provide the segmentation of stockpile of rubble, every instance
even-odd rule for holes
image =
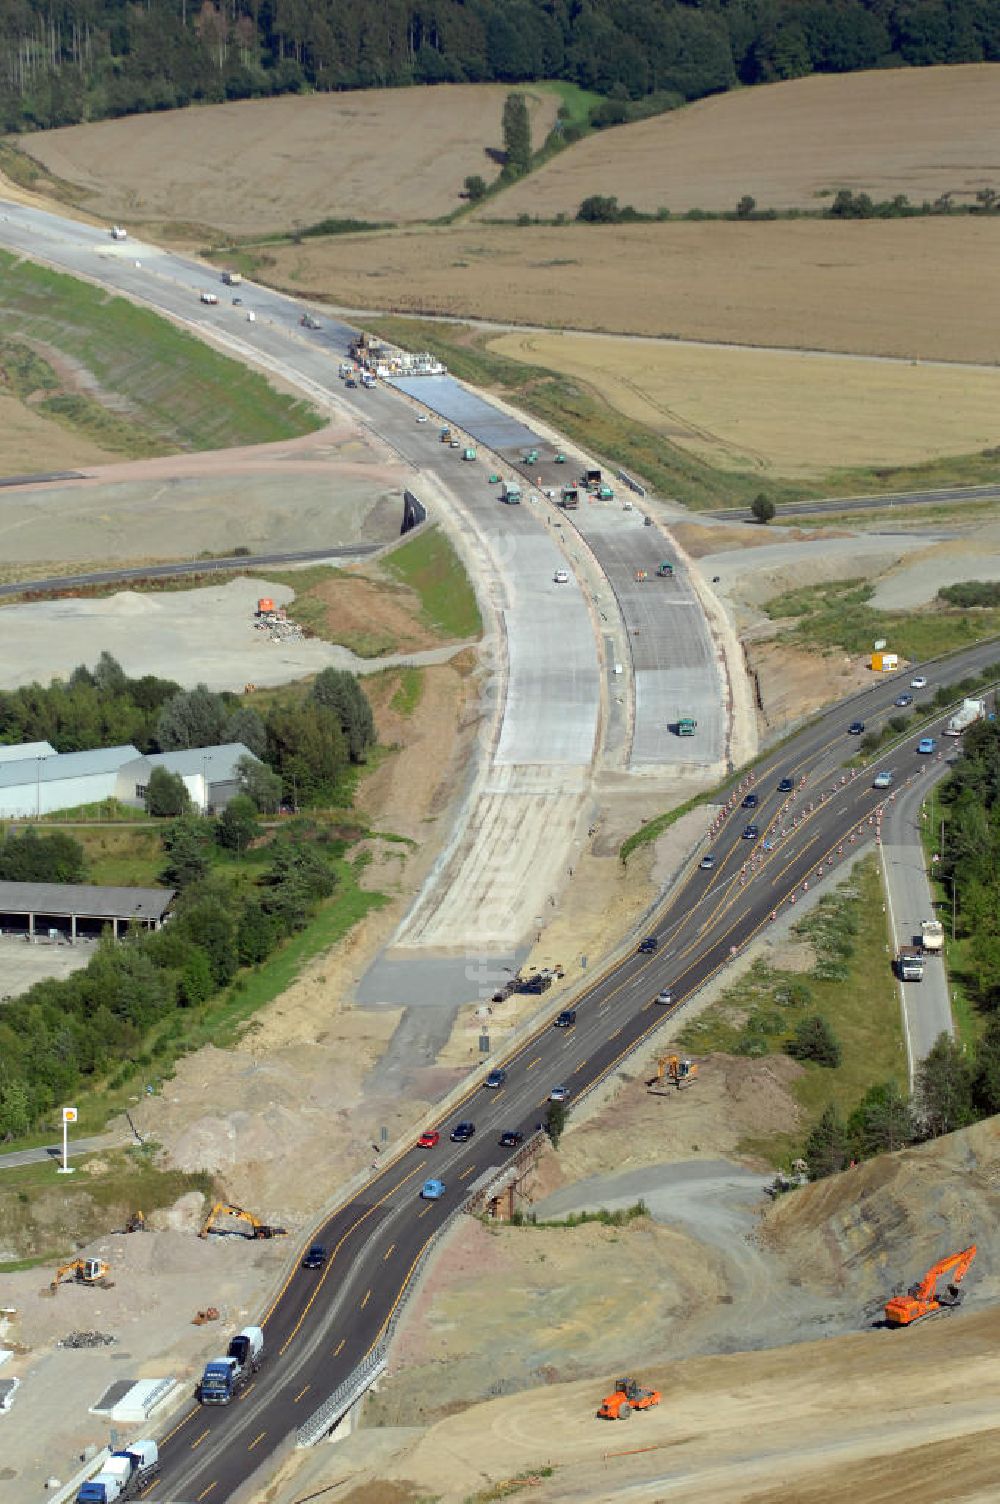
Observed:
[[[115,1336],[96,1330],[90,1331],[77,1331],[57,1340],[56,1347],[74,1349],[93,1349],[112,1345],[118,1340]]]

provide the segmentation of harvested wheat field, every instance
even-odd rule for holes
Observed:
[[[712,97],[670,114],[595,135],[568,150],[479,212],[486,218],[497,215],[575,213],[581,201],[591,194],[610,194],[642,211],[732,210],[743,195],[752,195],[760,208],[823,208],[825,199],[842,187],[883,199],[902,193],[916,204],[952,192],[957,203],[974,199],[979,188],[1000,188],[997,140],[1000,129],[1000,65],[977,64],[809,77]]]
[[[261,277],[353,309],[439,314],[561,329],[583,329],[761,345],[995,363],[998,358],[1000,216],[994,219],[969,218],[850,222],[683,223],[629,226],[520,227],[460,225],[438,230],[409,229],[382,236],[341,236],[269,252]]]
[[[489,180],[498,171],[488,152],[502,149],[501,116],[507,89],[500,85],[433,87],[362,91],[228,103],[57,129],[31,137],[30,154],[50,172],[84,189],[86,210],[131,222],[178,221],[239,234],[286,230],[336,217],[374,222],[433,218],[457,208],[465,175],[478,173]],[[527,91],[534,140],[542,140],[554,122],[559,100],[555,93]],[[25,137],[14,143],[25,150]]]
[[[490,348],[500,354],[563,372],[599,388],[610,404],[713,465],[792,477],[817,476],[845,467],[911,465],[942,455],[977,452],[1000,440],[1000,369],[922,364],[749,349],[728,349],[594,335],[510,333],[490,341]]]

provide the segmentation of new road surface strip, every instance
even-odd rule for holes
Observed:
[[[883,821],[881,854],[894,947],[919,943],[922,921],[936,917],[934,909],[923,846],[924,804],[934,783],[946,776],[957,748],[949,738],[938,742],[943,761],[927,766],[927,775],[899,788],[896,798],[887,808]],[[953,1022],[944,953],[928,954],[922,982],[899,982],[903,1011],[910,1078],[942,1033],[953,1035]]]
[[[616,1066],[740,949],[819,868],[856,852],[874,837],[874,814],[887,795],[871,788],[871,776],[880,766],[918,767],[915,735],[855,778],[841,782],[843,763],[857,745],[846,731],[862,702],[869,726],[891,714],[898,682],[886,681],[823,716],[757,767],[755,785],[760,801],[755,820],[774,845],[741,883],[750,845],[741,838],[745,816],[737,804],[714,839],[715,869],[693,868],[670,898],[654,927],[660,946],[653,955],[634,953],[592,984],[577,1002],[577,1025],[568,1031],[543,1024],[506,1061],[507,1079],[501,1090],[486,1090],[480,1078],[441,1124],[442,1141],[435,1149],[408,1148],[313,1235],[331,1251],[324,1271],[295,1270],[264,1320],[269,1355],[251,1390],[231,1407],[207,1413],[192,1405],[165,1440],[158,1498],[187,1501],[228,1498],[252,1470],[345,1379],[375,1341],[398,1301],[418,1257],[467,1185],[516,1151],[502,1149],[497,1139],[506,1128],[529,1133],[542,1121],[552,1087],[567,1086],[570,1105]],[[988,664],[997,647],[987,644],[927,668],[935,683],[952,682]],[[478,1131],[467,1144],[451,1144],[447,1133],[460,1118],[474,1121]],[[419,1187],[431,1175],[444,1180],[447,1189],[441,1201],[422,1201]],[[785,775],[797,780],[790,810],[776,785]],[[662,1008],[655,999],[662,987],[671,987],[674,1002]]]

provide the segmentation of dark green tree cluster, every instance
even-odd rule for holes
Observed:
[[[21,833],[9,832],[0,843],[0,880],[14,882],[75,883],[84,881],[86,874],[84,851],[79,842],[63,831],[42,832],[30,826]]]
[[[319,902],[333,893],[337,877],[322,848],[314,843],[283,841],[276,846],[271,865],[251,891],[235,900],[231,884],[222,876],[208,873],[201,833],[187,820],[179,820],[172,835],[169,856],[177,865],[183,860],[198,874],[185,883],[173,918],[160,932],[133,932],[123,942],[102,941],[88,965],[68,978],[44,981],[0,1009],[0,1140],[22,1135],[62,1101],[70,1100],[76,1091],[139,1058],[151,1031],[169,1026],[171,1014],[200,1005],[234,980],[240,968],[264,961],[283,940],[307,922]]]
[[[130,680],[110,654],[103,653],[94,670],[78,666],[67,681],[54,680],[46,687],[34,684],[0,695],[0,743],[48,740],[60,752],[133,742],[141,752],[170,751],[241,741],[265,766],[247,759],[240,773],[243,790],[261,813],[275,813],[283,798],[298,806],[330,801],[338,796],[348,764],[364,762],[377,737],[371,706],[356,676],[344,670],[326,669],[318,675],[307,698],[291,703],[273,703],[265,719],[236,695],[215,693],[202,684],[190,690],[152,676]],[[190,802],[180,776],[158,767],[151,773],[145,804],[149,814],[171,818],[185,814]]]
[[[963,754],[939,792],[947,813],[941,863],[944,876],[954,881],[959,933],[966,939],[965,982],[979,1008],[991,1012],[1000,1012],[1000,722],[981,721],[968,728],[963,737]]]
[[[618,101],[667,93],[688,100],[743,84],[893,65],[924,65],[1000,59],[1000,0],[721,0],[709,7],[694,0],[445,0],[309,0],[160,1],[130,6],[119,0],[12,0],[0,9],[0,130],[30,130],[134,113],[311,89],[332,90],[426,83],[565,79]]]
[[[512,179],[522,176],[529,171],[531,162],[531,136],[530,121],[525,96],[520,93],[510,93],[505,102],[502,119],[502,135],[505,157],[503,176]]]
[[[129,680],[115,659],[105,651],[92,670],[80,664],[65,682],[55,678],[47,687],[36,683],[0,693],[0,743],[17,743],[48,740],[60,753],[132,743],[144,752],[158,749],[155,730],[162,707],[179,692],[178,684],[151,675]]]

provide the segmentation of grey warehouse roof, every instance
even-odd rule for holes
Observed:
[[[140,757],[139,750],[130,744],[108,748],[100,748],[45,757],[38,755],[7,762],[0,761],[0,787],[15,787],[68,780],[76,777],[108,772],[115,772],[126,763]]]
[[[39,914],[51,917],[80,917],[127,920],[134,918],[150,921],[161,920],[175,895],[175,890],[159,888],[106,887],[77,884],[56,884],[25,882],[0,882],[0,914]]]
[[[175,774],[186,775],[206,774],[210,782],[230,781],[236,777],[236,764],[244,755],[259,761],[243,743],[233,743],[152,754],[148,754],[145,759],[150,765],[162,767]]]
[[[37,741],[28,743],[9,745],[0,745],[0,763],[29,759],[35,760],[39,757],[49,757],[58,755],[49,742],[45,741]]]

